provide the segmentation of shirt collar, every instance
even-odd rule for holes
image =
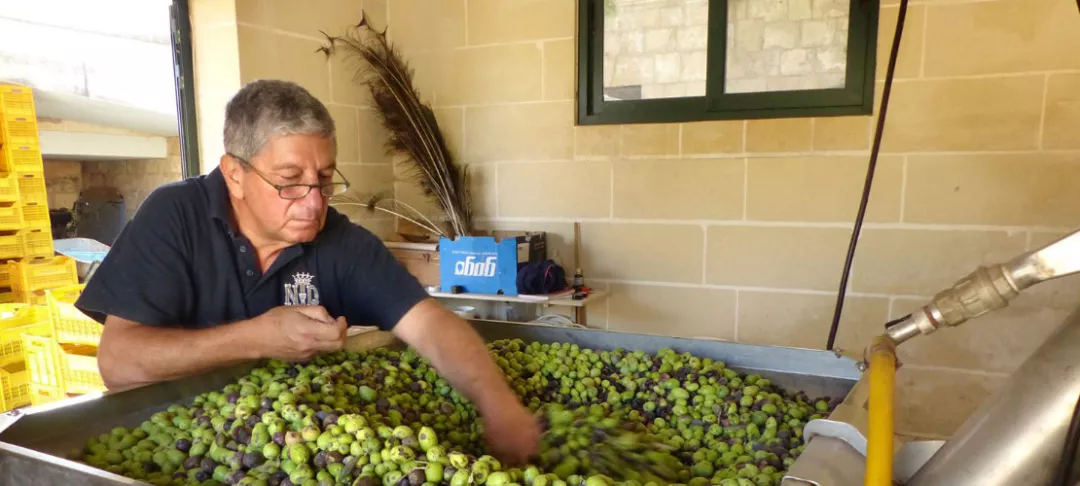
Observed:
[[[220,220],[226,227],[231,234],[235,235],[238,231],[233,219],[231,204],[223,173],[220,168],[216,168],[207,175],[207,192],[209,200],[209,208],[211,217]]]

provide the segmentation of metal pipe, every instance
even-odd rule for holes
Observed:
[[[880,336],[874,339],[869,360],[869,407],[867,451],[865,481],[865,486],[893,486],[894,399],[894,386],[896,366],[896,344],[886,336]]]
[[[1005,386],[982,405],[931,460],[913,477],[907,486],[1002,485],[1039,485],[1048,483],[1060,456],[1072,411],[1080,392],[1080,369],[1077,352],[1080,347],[1080,310],[1076,310],[1048,339],[1045,343],[1012,374]]]
[[[887,335],[899,345],[919,334],[929,334],[944,326],[956,326],[995,310],[1003,308],[1023,290],[1044,281],[1080,272],[1080,230],[1036,250],[1021,255],[1005,263],[981,267],[933,297],[930,303],[915,311],[902,321],[887,330]]]

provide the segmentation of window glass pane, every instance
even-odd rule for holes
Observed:
[[[604,100],[632,100],[704,96],[706,84],[708,19],[708,0],[604,0]]]
[[[725,86],[725,93],[763,92],[844,88],[845,84],[850,0],[729,0]]]

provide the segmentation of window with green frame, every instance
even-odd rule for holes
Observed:
[[[871,0],[578,0],[578,124],[605,124],[684,122],[706,120],[850,115],[872,113],[879,2]]]

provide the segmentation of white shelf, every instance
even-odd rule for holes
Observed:
[[[533,298],[492,294],[464,293],[433,292],[429,291],[430,295],[437,298],[464,300],[475,300],[543,305],[571,307],[583,307],[592,302],[606,298],[606,292],[594,290],[586,298],[579,300],[574,300],[569,296],[554,298],[543,300]]]

